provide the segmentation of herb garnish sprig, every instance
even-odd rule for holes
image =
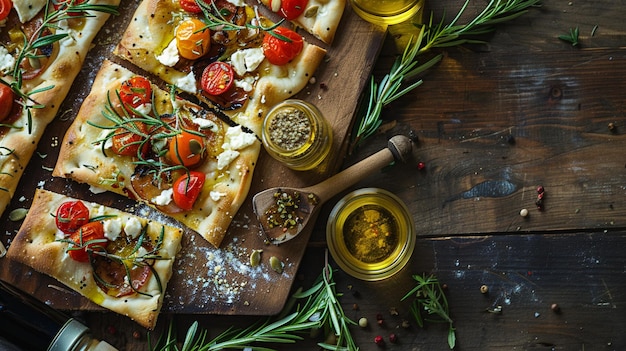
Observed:
[[[579,28],[577,27],[575,28],[570,28],[570,30],[568,34],[560,35],[557,37],[561,40],[565,41],[569,43],[573,46],[575,47],[579,45]]]
[[[446,48],[471,43],[485,43],[481,40],[474,39],[474,37],[494,31],[496,24],[512,20],[526,13],[530,7],[539,5],[540,0],[491,0],[479,14],[466,24],[457,24],[469,4],[468,0],[464,4],[450,24],[444,24],[444,18],[439,24],[435,24],[432,13],[427,24],[413,24],[420,30],[416,39],[410,39],[402,55],[396,59],[389,73],[383,77],[380,83],[376,84],[374,75],[371,79],[371,83],[367,92],[367,107],[363,113],[359,112],[356,132],[353,137],[352,148],[356,147],[366,139],[376,133],[382,123],[381,114],[383,108],[423,83],[422,80],[412,81],[420,74],[433,66],[442,59],[443,55],[436,55],[425,63],[418,65],[417,57],[433,48]]]
[[[298,306],[295,312],[286,311],[286,315],[280,315],[278,320],[266,322],[260,325],[242,329],[231,328],[209,340],[207,336],[207,331],[199,329],[198,322],[194,322],[188,329],[181,348],[178,347],[174,329],[171,323],[168,332],[164,335],[153,346],[151,341],[148,337],[148,348],[152,351],[208,351],[228,349],[245,349],[269,351],[274,349],[270,347],[261,346],[257,344],[291,344],[304,338],[299,334],[310,330],[327,327],[336,334],[338,341],[336,345],[331,345],[323,343],[317,344],[324,349],[355,351],[359,350],[351,336],[348,326],[355,323],[346,317],[338,299],[342,295],[336,292],[332,275],[333,269],[327,264],[313,286],[305,291],[296,293],[292,296],[295,301],[305,299],[304,304]]]
[[[448,344],[451,350],[456,346],[456,336],[455,329],[453,325],[453,321],[450,316],[449,307],[444,291],[437,278],[432,275],[427,276],[413,275],[413,279],[417,282],[416,286],[405,295],[401,300],[403,301],[411,297],[415,297],[410,306],[411,313],[420,327],[424,327],[424,322],[439,322],[448,323],[449,327],[448,332]],[[438,318],[433,319],[433,315]],[[426,316],[421,315],[425,312]]]

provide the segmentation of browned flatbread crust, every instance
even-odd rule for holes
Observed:
[[[190,86],[189,73],[162,64],[157,58],[163,51],[174,37],[176,15],[183,13],[177,2],[166,0],[144,0],[138,7],[119,44],[114,51],[115,55],[130,62],[138,67],[159,77],[168,83],[176,85],[183,90],[192,93],[197,93],[200,89],[199,82],[201,78],[197,77]],[[241,108],[230,111],[225,111],[234,121],[248,128],[260,136],[263,117],[273,105],[294,95],[305,87],[326,55],[326,50],[305,41],[302,53],[284,66],[273,66],[265,59],[253,73],[255,77],[255,86],[247,103]],[[202,99],[202,95],[198,93],[198,97]]]
[[[155,260],[153,268],[159,277],[160,283],[153,275],[140,291],[150,295],[134,294],[119,298],[108,295],[98,287],[94,279],[93,269],[90,264],[75,261],[66,254],[68,244],[58,240],[56,224],[53,215],[62,202],[74,199],[42,189],[37,189],[32,205],[19,231],[10,245],[7,255],[10,259],[27,265],[42,273],[49,275],[100,306],[129,317],[150,330],[155,326],[162,304],[167,284],[171,277],[174,260],[180,248],[182,233],[180,229],[149,221],[118,210],[83,201],[92,214],[100,214],[115,215],[121,218],[137,218],[148,228],[147,233],[152,240],[156,241],[163,231],[163,244],[159,254],[165,259]]]
[[[303,13],[292,21],[294,23],[327,44],[331,44],[334,38],[344,12],[346,4],[346,0],[309,0],[306,8]],[[269,0],[261,0],[264,5],[269,7]]]
[[[131,179],[136,170],[133,157],[117,155],[111,151],[104,155],[99,145],[93,143],[102,137],[102,129],[92,126],[88,122],[99,125],[111,125],[102,115],[108,93],[112,95],[122,82],[136,74],[109,61],[105,61],[96,77],[91,91],[85,100],[75,120],[65,135],[53,175],[70,178],[79,182],[134,198],[141,199],[131,184]],[[179,221],[198,233],[216,247],[219,247],[234,216],[247,196],[252,180],[253,171],[260,151],[260,141],[250,133],[246,139],[254,139],[250,145],[234,150],[239,154],[221,170],[216,158],[209,158],[195,170],[205,173],[207,177],[205,186],[192,210],[176,213],[166,213],[171,217]],[[229,151],[225,147],[237,144],[236,138],[246,136],[239,126],[231,128],[222,121],[215,120],[220,138],[216,147],[224,151]],[[156,101],[163,105],[155,107],[160,111],[171,111],[171,100],[168,93],[159,89],[155,89]],[[199,106],[180,100],[181,104],[186,104],[200,111]],[[159,209],[159,206],[147,200],[148,204]]]
[[[93,39],[108,18],[108,14],[93,11],[92,17],[86,18],[84,26],[72,34],[72,39],[67,39],[55,44],[49,66],[38,76],[30,80],[24,80],[22,91],[27,94],[47,87],[53,88],[30,95],[35,102],[46,107],[31,109],[31,119],[24,110],[18,121],[14,123],[15,128],[7,128],[0,135],[0,214],[5,210],[14,194],[20,179],[25,168],[34,153],[46,127],[55,117],[73,82],[80,70]],[[91,0],[95,4],[119,5],[120,0]],[[11,76],[3,76],[4,80],[11,81]]]

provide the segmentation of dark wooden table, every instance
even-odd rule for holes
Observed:
[[[341,303],[348,316],[356,320],[364,316],[370,320],[369,328],[352,328],[352,334],[362,350],[377,350],[373,337],[396,333],[400,339],[397,344],[386,343],[387,350],[447,350],[446,325],[431,324],[425,329],[417,327],[401,297],[414,286],[413,274],[433,273],[445,286],[457,335],[457,350],[626,350],[626,124],[626,23],[624,19],[626,0],[566,1],[546,0],[541,8],[532,9],[518,20],[497,27],[496,32],[484,38],[489,43],[445,50],[442,62],[423,77],[424,84],[383,111],[386,122],[381,132],[344,159],[344,168],[383,147],[390,135],[411,133],[419,137],[413,161],[380,171],[351,188],[378,187],[394,192],[408,205],[415,221],[418,239],[411,263],[395,277],[379,282],[361,282],[340,271],[335,275],[337,290],[344,293]],[[124,317],[104,312],[73,312],[86,321],[97,336],[124,350],[147,350],[146,331]],[[321,272],[326,256],[325,223],[336,197],[324,206],[308,245],[294,287],[308,287]],[[228,326],[245,327],[265,317],[162,314],[156,331],[175,321],[181,336],[194,319],[213,336]],[[393,37],[388,37],[373,72],[380,78],[389,68],[395,56]],[[463,1],[438,0],[426,3],[438,20],[445,8],[450,20]],[[306,337],[301,343],[275,346],[281,350],[315,349],[317,340]],[[580,43],[577,48],[556,38],[578,26]],[[536,207],[537,187],[542,185],[546,193],[543,211]],[[485,1],[473,1],[466,13],[476,13]],[[383,326],[375,324],[377,314],[384,318]],[[404,320],[413,322],[407,329],[400,326]],[[480,293],[482,284],[490,288],[487,294]],[[522,209],[530,211],[527,217],[519,216]],[[552,303],[561,307],[558,313],[551,309]],[[426,168],[418,170],[417,162],[423,162]]]

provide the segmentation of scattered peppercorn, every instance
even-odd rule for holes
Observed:
[[[480,288],[480,292],[483,294],[487,294],[489,290],[488,286],[486,285],[482,285]]]
[[[544,202],[545,190],[543,186],[539,186],[538,185],[537,190],[538,195],[535,204],[536,205],[538,210],[542,211],[544,208]]]
[[[417,143],[419,140],[418,136],[414,130],[410,130],[409,133],[409,138],[413,143]]]
[[[558,304],[554,303],[550,305],[552,306],[550,307],[552,311],[556,313],[560,312],[560,306]]]
[[[358,304],[354,303],[352,307],[352,310],[358,310],[359,308]]]
[[[390,343],[394,344],[397,343],[398,339],[397,335],[395,333],[392,333],[389,335],[389,339]]]
[[[358,322],[358,325],[362,328],[366,328],[368,326],[368,322],[367,318],[363,317],[361,317]]]
[[[525,209],[520,210],[520,216],[525,217],[527,217],[529,213],[529,211],[528,210],[524,208]]]
[[[375,341],[376,345],[380,346],[384,346],[385,344],[384,340],[382,336],[377,336],[374,339],[374,343]]]
[[[384,322],[384,320],[382,319],[377,319],[377,323],[379,326],[383,326]]]
[[[420,161],[420,162],[417,163],[417,168],[418,170],[422,170],[425,169],[426,166],[425,163]]]
[[[617,127],[615,123],[611,122],[608,125],[608,127],[609,131],[614,132],[616,132]]]
[[[141,333],[139,331],[135,330],[132,335],[134,339],[139,340],[137,339],[141,339]]]

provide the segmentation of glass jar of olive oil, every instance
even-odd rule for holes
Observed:
[[[367,21],[379,25],[394,25],[409,20],[421,10],[424,4],[424,0],[351,0],[350,3],[354,12]]]
[[[345,272],[357,278],[368,281],[382,280],[395,274],[407,264],[415,247],[415,239],[414,222],[405,204],[395,195],[385,190],[376,188],[364,188],[350,193],[341,199],[332,210],[327,223],[327,239],[329,250],[333,258]]]
[[[297,99],[289,99],[273,107],[268,113],[264,121],[262,131],[262,139],[264,147],[270,155],[292,169],[301,171],[313,169],[319,165],[330,152],[333,140],[331,127],[317,107],[305,101]]]

